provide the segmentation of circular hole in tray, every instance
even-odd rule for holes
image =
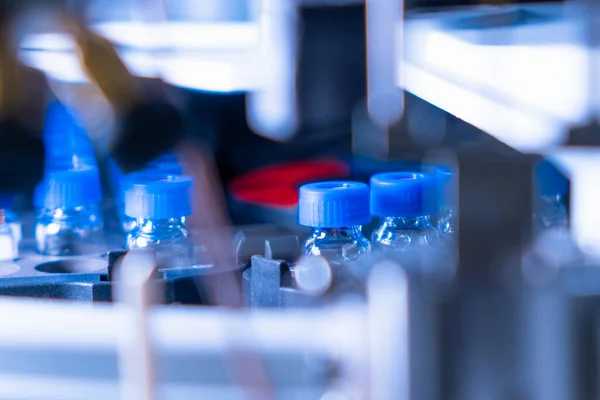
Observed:
[[[35,269],[41,272],[61,274],[66,273],[89,273],[98,271],[106,267],[106,262],[98,260],[60,260],[44,263],[36,266]]]
[[[0,263],[0,276],[4,276],[12,274],[18,272],[20,268],[17,264],[9,263]]]

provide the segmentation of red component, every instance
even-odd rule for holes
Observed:
[[[308,160],[272,165],[255,170],[233,180],[230,185],[231,194],[239,201],[267,207],[288,208],[298,206],[298,189],[302,184],[314,181],[349,177],[350,171],[348,165],[338,160]]]

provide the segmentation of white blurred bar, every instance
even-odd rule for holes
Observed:
[[[389,126],[401,117],[403,110],[403,95],[397,86],[402,86],[402,82],[397,82],[397,68],[401,63],[403,52],[403,0],[366,0],[367,28],[367,73],[368,93],[367,97],[369,113],[374,122],[384,127]]]
[[[595,257],[600,257],[600,187],[599,183],[600,159],[600,150],[592,147],[585,148],[569,147],[565,147],[554,150],[550,154],[559,167],[564,171],[571,181],[570,218],[570,228],[574,240],[581,250]]]
[[[247,99],[247,119],[250,127],[258,134],[280,142],[290,139],[295,132],[298,123],[295,84],[297,49],[297,34],[298,30],[296,1],[280,0],[262,0],[259,21],[261,33],[260,58],[263,62],[259,72],[259,80],[263,83],[260,88],[249,93]]]
[[[371,399],[383,399],[410,400],[409,343],[409,288],[407,278],[400,265],[391,261],[385,261],[375,265],[370,277],[368,286],[369,320],[369,339],[370,359]]]
[[[117,300],[129,316],[126,320],[127,324],[120,330],[121,334],[119,353],[119,362],[121,378],[121,399],[152,400],[156,398],[154,388],[155,382],[152,335],[150,331],[148,312],[157,294],[156,281],[153,287],[150,286],[152,275],[156,267],[156,257],[152,251],[137,250],[127,253],[117,271],[118,278],[115,284]]]
[[[523,151],[540,151],[562,143],[570,126],[587,122],[591,106],[588,100],[589,50],[582,38],[582,16],[579,8],[571,2],[528,5],[509,4],[499,7],[467,7],[454,10],[427,14],[414,13],[407,16],[405,27],[405,62],[398,71],[399,85],[437,107],[492,135],[510,146]],[[528,24],[508,25],[469,29],[456,29],[451,22],[520,10],[545,19]]]
[[[162,351],[180,350],[220,352],[228,349],[221,327],[237,323],[227,323],[231,319],[245,321],[253,330],[256,341],[253,346],[274,351],[284,350],[299,351],[304,349],[340,352],[351,351],[356,346],[363,346],[366,339],[359,334],[367,327],[365,307],[325,309],[312,311],[306,310],[289,310],[282,314],[280,310],[232,311],[206,307],[156,306],[149,311],[149,322],[156,348]],[[121,307],[108,304],[87,304],[48,300],[40,300],[0,298],[0,318],[2,325],[0,332],[0,342],[16,346],[41,345],[48,348],[57,348],[89,350],[116,349],[121,338],[120,331],[130,323],[126,320],[130,315]],[[358,332],[343,342],[338,337],[348,337],[348,332]]]

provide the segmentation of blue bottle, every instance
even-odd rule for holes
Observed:
[[[313,228],[312,232],[303,244],[302,251],[304,255],[323,257],[329,264],[334,279],[345,279],[353,276],[359,278],[364,277],[370,265],[371,244],[362,234],[362,225],[370,222],[371,218],[369,212],[369,187],[363,183],[347,181],[333,181],[307,184],[301,187],[299,195],[299,224]]]
[[[37,250],[41,254],[58,256],[88,254],[102,254],[105,250],[103,227],[103,221],[100,207],[102,196],[98,170],[94,167],[83,166],[76,168],[61,170],[48,171],[44,179],[36,189],[34,203],[38,210],[35,227],[35,235]]]
[[[128,186],[128,182],[132,180],[132,177],[142,174],[158,175],[181,175],[183,171],[182,165],[178,164],[176,156],[169,153],[159,157],[148,164],[144,169],[130,174],[124,174],[119,168],[113,159],[108,159],[109,172],[114,192],[117,211],[121,226],[122,231],[126,233],[130,232],[135,227],[136,223],[135,218],[128,217],[125,213],[125,192]]]
[[[437,180],[439,207],[434,218],[434,224],[441,236],[448,240],[453,240],[456,232],[456,214],[454,210],[454,175],[451,169],[445,166],[438,166],[435,170],[435,176]]]
[[[431,224],[431,215],[438,210],[437,197],[437,180],[433,174],[402,172],[375,174],[371,179],[371,214],[380,217],[380,225],[372,234],[373,250],[384,254],[407,264],[421,260],[435,252],[439,242],[439,235],[437,229]]]
[[[46,165],[48,170],[55,169],[75,168],[81,166],[97,166],[97,162],[92,143],[85,129],[77,122],[75,118],[61,102],[54,102],[49,105],[46,111],[46,117],[44,135],[44,140],[46,152]]]
[[[191,199],[191,189],[193,181],[191,177],[179,175],[141,174],[133,176],[125,193],[125,212],[127,216],[136,219],[136,225],[127,237],[127,249],[149,248],[155,250],[160,268],[178,268],[191,267],[193,263],[193,244],[186,227],[185,218],[192,214]]]

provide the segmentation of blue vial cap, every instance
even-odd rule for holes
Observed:
[[[124,174],[118,166],[112,157],[108,157],[108,165],[110,177],[117,189],[119,189],[121,185],[121,180],[126,179],[131,175],[132,176],[143,173],[145,174],[180,175],[184,172],[182,166],[176,162],[172,161],[174,156],[172,157],[167,154],[156,159],[147,164],[144,168],[136,172],[129,174]]]
[[[369,212],[369,189],[367,185],[359,182],[345,181],[330,181],[307,184],[300,187],[299,200],[299,223],[304,226],[337,228],[361,225],[368,223],[371,219]]]
[[[98,169],[94,167],[86,166],[80,168],[47,171],[43,180],[36,188],[34,194],[34,205],[39,208],[69,208],[93,204],[99,204],[102,200],[102,193]]]
[[[536,179],[538,190],[541,196],[551,196],[566,195],[569,191],[569,182],[552,163],[546,160],[544,160],[538,164],[535,171]]]
[[[371,177],[371,214],[382,217],[411,217],[431,215],[438,211],[439,205],[437,196],[438,192],[437,180],[434,174],[405,172],[380,173]]]
[[[192,214],[191,203],[191,189],[193,180],[190,176],[176,175],[166,175],[156,174],[140,173],[130,175],[128,181],[128,186],[125,192],[125,213],[128,217],[147,219],[155,219],[178,218]]]

